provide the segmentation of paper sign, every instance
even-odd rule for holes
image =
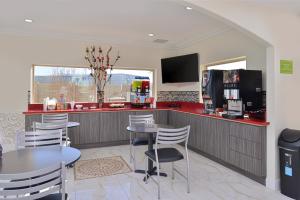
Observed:
[[[291,60],[280,60],[280,73],[283,74],[293,74],[293,61]]]

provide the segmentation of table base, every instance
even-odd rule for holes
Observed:
[[[144,177],[143,181],[147,181],[145,180],[149,179],[149,176],[155,176],[153,175],[157,176],[158,175],[157,170],[157,168],[155,167],[153,168],[146,173],[149,174],[145,177]],[[135,173],[138,173],[145,174],[145,170],[135,170]],[[159,175],[165,177],[167,177],[167,174],[163,172],[162,173],[161,171]]]

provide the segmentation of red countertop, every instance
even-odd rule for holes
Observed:
[[[228,121],[245,124],[257,126],[267,126],[271,123],[265,121],[261,121],[252,119],[230,119],[224,118],[220,116],[212,114],[204,114],[203,111],[203,105],[199,103],[195,103],[179,102],[171,103],[175,106],[181,105],[179,106],[181,107],[169,107],[170,103],[163,102],[159,102],[158,104],[157,102],[157,108],[133,108],[128,105],[128,104],[123,108],[110,108],[108,107],[92,109],[83,110],[85,109],[77,110],[78,109],[70,110],[72,109],[62,110],[44,111],[40,109],[37,105],[35,109],[29,110],[25,112],[22,113],[26,115],[31,115],[49,113],[76,113],[97,112],[106,112],[127,111],[143,111],[164,110],[172,110],[174,111],[187,113],[217,119]],[[31,107],[28,108],[32,108],[32,105]]]

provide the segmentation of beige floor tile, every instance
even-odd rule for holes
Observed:
[[[191,193],[187,194],[186,189],[186,182],[184,178],[176,174],[174,181],[170,176],[166,178],[161,177],[161,199],[164,200],[243,200],[288,200],[288,198],[275,191],[270,190],[258,183],[202,156],[196,153],[190,151],[191,179]],[[157,200],[157,187],[151,179],[147,185],[143,181],[143,174],[129,173],[83,180],[74,180],[74,169],[70,168],[67,172],[67,191],[70,195],[70,199],[81,200]],[[81,160],[121,155],[129,164],[129,145],[100,148],[86,149],[81,150],[82,155]],[[144,156],[145,146],[136,148],[137,162],[137,168],[144,169]],[[186,161],[178,161],[175,166],[184,173],[186,169]],[[171,164],[164,164],[161,169],[171,175]],[[182,152],[183,147],[177,146]],[[133,168],[132,164],[129,165]]]

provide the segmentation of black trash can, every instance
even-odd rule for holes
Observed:
[[[300,131],[298,130],[286,129],[282,131],[280,136],[278,140],[279,153],[280,165],[280,177],[281,193],[287,196],[295,199],[300,200],[300,187],[299,189],[300,183]]]

